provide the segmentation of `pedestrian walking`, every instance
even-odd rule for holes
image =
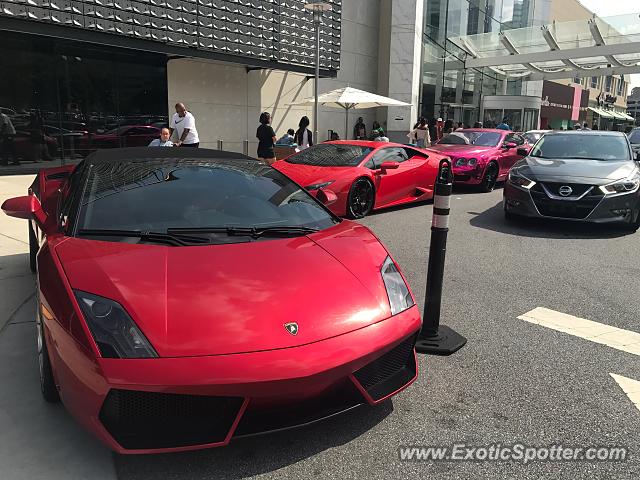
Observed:
[[[431,139],[428,125],[427,124],[427,120],[423,117],[421,117],[418,122],[418,123],[414,128],[409,134],[408,136],[412,142],[415,141],[416,145],[420,148],[424,148],[431,145]]]
[[[195,118],[192,113],[188,111],[183,103],[177,103],[175,106],[176,113],[172,117],[170,125],[170,131],[172,136],[174,131],[177,133],[178,140],[175,142],[175,146],[182,147],[187,147],[198,148],[200,142],[196,126]]]
[[[256,135],[259,141],[257,152],[258,157],[270,165],[276,161],[274,147],[276,140],[276,135],[271,125],[271,115],[267,112],[263,112],[259,118],[260,125],[257,130]]]
[[[314,140],[312,132],[308,128],[310,124],[309,118],[307,116],[303,116],[299,123],[299,127],[295,135],[295,142],[300,150],[303,150],[313,145]]]

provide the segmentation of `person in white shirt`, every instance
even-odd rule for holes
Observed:
[[[195,117],[188,111],[183,103],[177,103],[175,106],[176,112],[172,117],[170,125],[171,136],[175,130],[178,137],[178,141],[174,143],[175,146],[190,147],[198,148],[199,144],[199,138],[195,123]]]
[[[171,133],[169,129],[165,127],[161,129],[160,138],[155,139],[150,142],[149,147],[173,147],[174,145],[170,139]]]
[[[416,142],[416,145],[420,148],[424,148],[431,145],[431,141],[430,134],[426,119],[423,117],[421,117],[418,122],[414,129],[410,132],[408,136],[411,140]]]
[[[303,150],[313,145],[314,143],[313,134],[308,128],[310,124],[309,118],[307,116],[303,116],[299,123],[299,128],[295,134],[295,142],[298,146],[298,150]]]

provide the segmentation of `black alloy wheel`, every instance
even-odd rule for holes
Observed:
[[[497,181],[499,170],[498,166],[495,162],[491,162],[487,167],[484,176],[480,185],[481,191],[487,193],[492,192],[495,188]]]
[[[39,372],[42,397],[49,403],[57,403],[60,399],[58,391],[55,383],[47,347],[42,320],[39,313],[36,314],[37,341]],[[39,303],[36,308],[40,308]]]
[[[354,182],[349,191],[347,206],[347,213],[350,218],[356,219],[365,217],[373,209],[375,197],[375,192],[372,184],[367,178],[360,178]]]

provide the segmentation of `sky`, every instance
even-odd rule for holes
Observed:
[[[584,6],[599,16],[602,17],[627,14],[632,13],[640,13],[640,0],[579,0]],[[636,87],[640,87],[640,74],[631,75],[631,88]]]

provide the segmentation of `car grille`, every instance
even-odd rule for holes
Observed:
[[[378,400],[400,389],[415,377],[417,371],[414,352],[414,348],[416,336],[412,336],[401,343],[380,357],[354,373],[354,377],[374,400]]]
[[[602,199],[604,195],[597,186],[585,184],[557,183],[546,182],[536,184],[530,191],[534,203],[541,215],[550,217],[574,219],[584,219],[588,217]],[[548,193],[556,197],[562,197],[559,193],[560,187],[569,186],[572,190],[571,194],[562,198],[551,198]]]
[[[280,400],[273,404],[261,405],[256,401],[251,400],[234,433],[233,439],[265,432],[273,431],[305,425],[337,414],[348,410],[366,402],[362,394],[348,378],[344,378],[341,382],[331,386],[324,391],[309,398],[303,399]]]
[[[238,397],[223,397],[188,395],[113,389],[108,393],[100,412],[99,419],[116,441],[125,449],[151,449],[179,447],[224,442],[245,399]]]

